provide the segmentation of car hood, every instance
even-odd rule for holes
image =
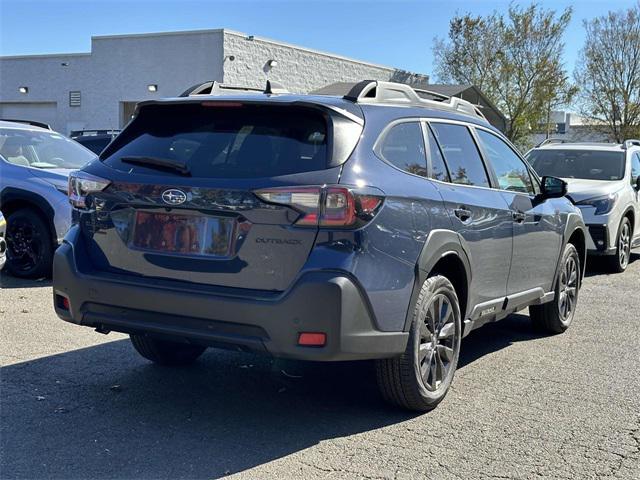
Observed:
[[[592,180],[569,178],[562,178],[568,183],[568,192],[567,196],[575,203],[596,197],[605,196],[618,191],[623,188],[623,181],[610,181]]]
[[[66,191],[68,182],[68,175],[75,169],[37,169],[33,168],[29,170],[34,176],[43,180],[51,184],[58,189],[61,189]]]

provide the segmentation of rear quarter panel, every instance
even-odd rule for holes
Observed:
[[[384,331],[403,331],[415,281],[418,260],[430,232],[435,229],[450,229],[451,225],[439,193],[430,180],[403,172],[380,159],[373,153],[373,145],[386,122],[368,122],[362,140],[348,162],[344,165],[340,184],[375,187],[385,192],[384,204],[376,217],[362,229],[352,232],[320,231],[316,244],[307,264],[310,268],[320,268],[327,264],[352,273],[366,292],[380,329]]]

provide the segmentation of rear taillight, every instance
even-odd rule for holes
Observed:
[[[81,171],[74,171],[69,175],[68,190],[69,201],[75,208],[87,208],[87,196],[93,193],[99,192],[105,189],[110,183],[110,181]]]
[[[383,196],[341,186],[329,186],[321,187],[312,186],[308,187],[282,187],[260,190],[253,193],[266,202],[289,206],[299,211],[301,215],[296,221],[295,225],[304,226],[337,227],[358,227],[370,220],[380,208],[383,200]]]

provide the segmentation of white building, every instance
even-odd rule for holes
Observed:
[[[428,84],[428,76],[370,63],[222,29],[91,37],[91,53],[15,56],[0,57],[0,118],[36,120],[50,124],[54,129],[68,134],[71,130],[120,128],[128,121],[137,101],[176,96],[192,85],[211,80],[237,85],[264,87],[267,78],[276,81],[292,92],[307,92],[337,81],[356,81],[366,79],[399,81],[423,87]]]
[[[534,145],[538,145],[547,138],[560,139],[566,142],[608,142],[612,140],[604,125],[595,123],[592,119],[586,118],[574,113],[562,111],[552,111],[549,121],[549,125],[541,125],[539,129],[533,134],[532,139]]]

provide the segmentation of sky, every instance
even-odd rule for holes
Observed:
[[[433,75],[433,39],[446,37],[450,19],[457,14],[470,12],[477,15],[488,14],[495,10],[505,11],[511,2],[499,0],[397,0],[393,1],[359,0],[344,1],[326,0],[238,0],[232,1],[206,0],[0,0],[0,55],[14,55],[83,52],[90,52],[90,36],[117,34],[222,28],[229,29],[410,71]],[[559,11],[567,7],[573,7],[573,17],[565,35],[565,66],[571,74],[584,38],[583,20],[633,6],[637,0],[539,0],[542,6]],[[530,1],[524,0],[516,3],[527,6]]]

